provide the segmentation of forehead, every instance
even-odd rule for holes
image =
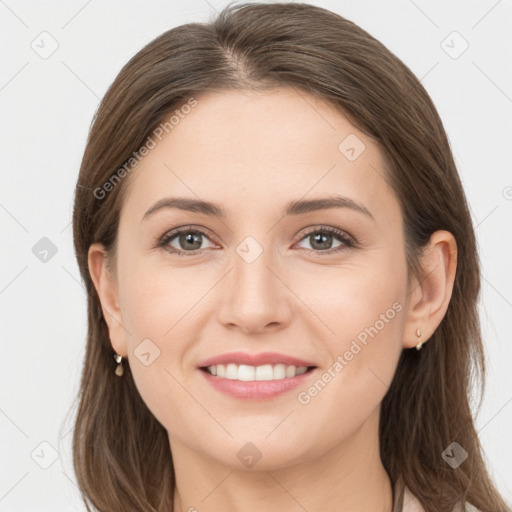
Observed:
[[[311,198],[329,195],[342,195],[371,206],[370,210],[397,210],[398,205],[391,190],[385,181],[384,159],[376,142],[356,128],[333,106],[309,94],[286,88],[263,92],[231,91],[204,94],[195,98],[198,104],[175,118],[176,122],[161,137],[161,141],[154,137],[155,145],[132,172],[123,207],[130,205],[129,210],[141,218],[146,210],[157,200],[169,195],[206,199],[223,205],[228,215],[237,216],[250,206],[252,214],[259,207],[268,214],[273,208],[305,196]]]

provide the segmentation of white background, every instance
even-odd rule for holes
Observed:
[[[2,58],[0,65],[1,153],[0,221],[2,230],[0,288],[1,340],[0,375],[0,511],[84,511],[70,466],[71,417],[65,418],[77,391],[86,333],[86,302],[72,248],[71,216],[73,192],[90,122],[99,101],[125,62],[151,39],[174,26],[193,21],[206,21],[226,4],[222,1],[74,1],[48,2],[0,0],[0,35]],[[370,32],[406,63],[422,81],[438,109],[447,130],[472,211],[483,264],[482,325],[490,375],[477,425],[492,474],[505,497],[512,502],[512,348],[509,319],[512,315],[512,278],[510,272],[512,201],[510,150],[512,143],[512,0],[448,1],[325,1],[310,2],[335,11]],[[45,264],[31,250],[42,237],[48,237],[58,250]],[[52,38],[59,44],[55,53],[43,60],[30,44],[51,48]],[[463,48],[463,40],[451,33],[456,30],[470,46],[457,58],[452,57]]]

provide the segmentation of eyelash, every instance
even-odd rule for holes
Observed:
[[[357,247],[357,242],[354,237],[350,237],[344,232],[336,228],[325,226],[313,226],[303,235],[299,242],[313,234],[323,233],[327,233],[335,236],[343,244],[334,249],[324,250],[305,249],[308,253],[321,254],[331,254],[338,253],[344,250]],[[204,249],[200,249],[193,251],[180,251],[173,248],[170,249],[168,245],[172,240],[182,233],[199,233],[209,238],[208,233],[201,228],[190,226],[185,226],[176,229],[163,235],[158,242],[158,246],[170,253],[179,256],[193,256],[201,253]]]

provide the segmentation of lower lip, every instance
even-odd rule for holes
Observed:
[[[223,378],[214,376],[203,370],[199,370],[209,384],[218,391],[232,397],[236,398],[257,400],[270,399],[293,389],[302,384],[315,372],[315,368],[303,374],[293,377],[288,377],[283,379],[263,381],[245,381]]]

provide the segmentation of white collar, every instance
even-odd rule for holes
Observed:
[[[405,485],[401,474],[394,485],[394,497],[393,512],[425,512],[425,510],[416,496]],[[480,512],[477,508],[467,502],[465,512]],[[453,512],[462,512],[460,501],[454,506]]]
[[[394,484],[394,497],[393,512],[425,512],[425,510],[419,501],[416,497],[405,485],[401,475]]]

